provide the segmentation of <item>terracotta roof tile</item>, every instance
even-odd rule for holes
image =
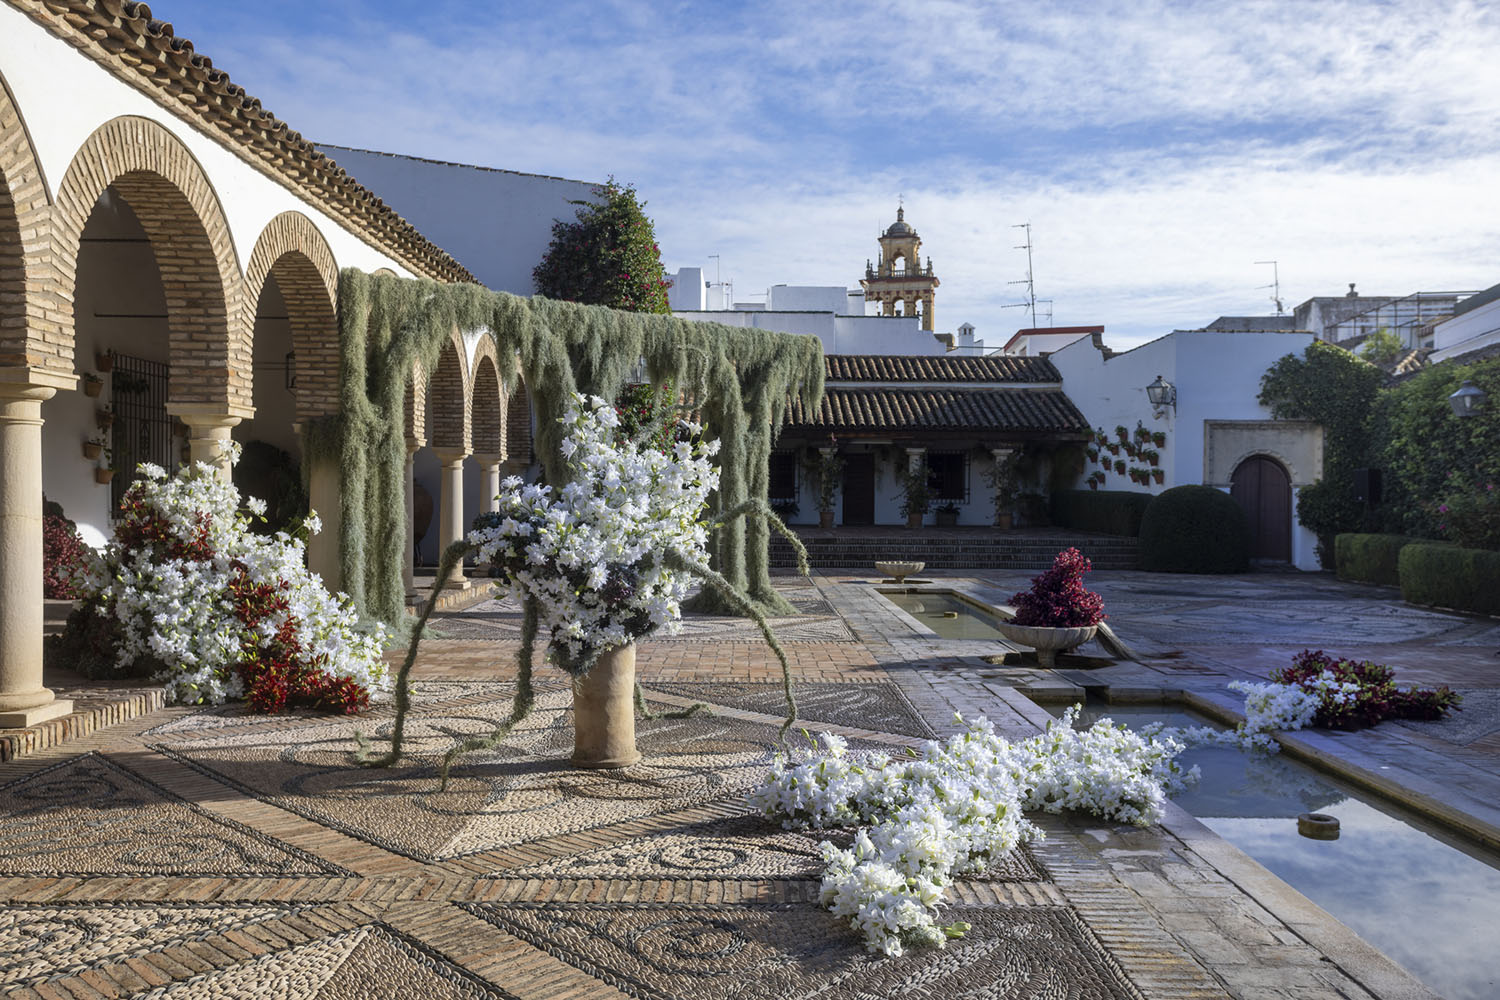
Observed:
[[[948,431],[1088,433],[1090,424],[1062,390],[987,389],[828,388],[815,414],[806,414],[794,400],[788,416],[787,431],[845,432],[851,431]]]
[[[1061,382],[1061,374],[1047,358],[998,355],[969,356],[923,355],[830,355],[825,356],[827,382]]]
[[[200,120],[206,133],[214,136],[315,203],[373,239],[416,272],[443,281],[477,282],[473,275],[284,122],[275,117],[207,57],[195,52],[192,41],[176,36],[171,24],[154,18],[148,4],[126,0],[6,0],[52,32],[184,117]]]

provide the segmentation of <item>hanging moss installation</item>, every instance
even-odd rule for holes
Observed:
[[[746,517],[726,519],[713,551],[713,568],[767,614],[792,611],[771,586],[768,561],[769,513],[762,504],[746,504],[766,497],[771,449],[792,397],[811,409],[822,399],[824,366],[818,338],[682,320],[669,315],[633,313],[538,298],[526,299],[468,284],[443,284],[347,269],[340,274],[340,413],[309,423],[305,461],[337,463],[341,486],[340,552],[344,587],[364,614],[397,626],[404,622],[404,402],[414,367],[433,373],[440,351],[456,331],[488,329],[501,359],[516,358],[536,416],[535,450],[547,481],[561,486],[566,477],[559,419],[573,391],[614,399],[641,357],[653,382],[673,381],[699,411],[708,434],[720,438],[721,485],[713,501],[716,515],[748,509]],[[512,389],[516,371],[502,363],[505,390]]]

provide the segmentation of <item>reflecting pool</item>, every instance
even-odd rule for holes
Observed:
[[[993,611],[950,590],[880,589],[877,592],[943,639],[985,640],[1004,638],[994,625],[1000,618]]]

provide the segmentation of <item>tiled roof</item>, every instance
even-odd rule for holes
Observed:
[[[1089,423],[1062,390],[995,389],[842,388],[829,387],[815,414],[806,414],[795,400],[788,415],[786,431],[805,430],[824,432],[869,431],[938,432],[954,431],[1088,433]]]
[[[418,273],[440,280],[476,282],[472,274],[413,227],[302,136],[275,117],[207,57],[196,53],[191,41],[174,36],[172,24],[154,19],[147,4],[128,0],[6,0],[47,29],[182,116],[197,120],[203,129],[318,205],[388,250]]]
[[[1061,374],[1047,358],[997,355],[970,356],[920,355],[853,355],[831,354],[825,356],[827,382],[1061,382]]]

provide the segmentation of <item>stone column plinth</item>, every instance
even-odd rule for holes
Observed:
[[[52,691],[43,685],[43,571],[41,403],[57,391],[54,386],[25,383],[0,383],[0,728],[23,728],[73,712],[72,701],[56,699]]]
[[[494,512],[499,510],[498,496],[500,492],[502,458],[498,455],[490,454],[475,454],[475,458],[484,473],[483,502],[485,511]]]
[[[464,516],[463,493],[464,482],[463,465],[468,453],[461,450],[447,449],[434,449],[442,465],[439,505],[439,533],[440,553],[464,537],[466,524]],[[458,589],[467,589],[471,584],[464,576],[462,564],[458,564],[446,586]]]
[[[308,468],[308,496],[309,508],[316,513],[321,523],[321,531],[310,536],[307,543],[307,564],[310,571],[318,575],[327,589],[336,593],[343,588],[340,539],[341,531],[341,475],[337,461],[331,457],[313,454],[309,450],[307,437],[301,424],[294,424],[294,429],[301,435],[304,458]]]

